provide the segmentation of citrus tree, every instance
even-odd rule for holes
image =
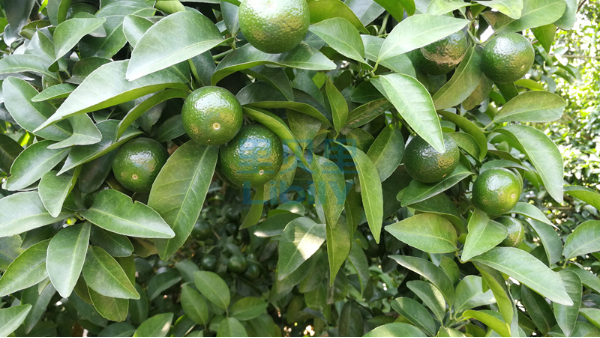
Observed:
[[[3,0],[2,11],[0,142],[0,336],[277,336],[316,335],[343,336],[600,336],[600,280],[597,275],[600,246],[600,220],[563,223],[522,192],[533,186],[558,205],[566,198],[600,209],[600,194],[590,188],[565,185],[562,153],[539,127],[562,117],[567,102],[555,93],[548,76],[560,70],[575,76],[577,70],[554,55],[555,32],[573,28],[579,4],[573,0],[311,0],[144,1],[128,0]]]

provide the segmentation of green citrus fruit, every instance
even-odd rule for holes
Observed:
[[[519,199],[522,188],[522,184],[514,173],[506,169],[500,168],[486,170],[486,171],[480,174],[473,184],[472,197],[473,203],[481,210],[491,215],[499,215],[508,212],[515,206]]]
[[[68,8],[66,19],[74,18],[77,14],[82,13],[94,14],[98,11],[97,7],[87,3],[73,3],[69,9]]]
[[[120,184],[127,189],[135,192],[144,193],[150,192],[153,182],[166,162],[169,155],[166,149],[158,142],[152,139],[146,138],[137,138],[126,143],[118,149],[112,165],[112,169],[115,177]]]
[[[246,270],[247,266],[247,261],[245,257],[238,255],[233,255],[229,260],[227,264],[227,267],[230,272],[237,273],[242,273]]]
[[[433,75],[442,75],[446,74],[456,67],[462,60],[468,48],[468,42],[466,36],[461,30],[444,38],[414,51],[415,66],[423,72]]]
[[[246,181],[252,187],[258,187],[262,186],[277,175],[282,164],[283,158],[283,146],[281,141],[277,135],[267,128],[261,125],[249,125],[242,128],[235,138],[220,148],[219,161],[218,167],[220,175],[227,181],[236,186],[242,187]]]
[[[501,245],[505,246],[518,247],[524,239],[525,231],[523,226],[521,222],[515,218],[506,216],[503,216],[495,220],[498,222],[506,226],[508,231],[508,235],[501,244]]]
[[[215,256],[211,255],[205,255],[201,260],[201,266],[203,270],[209,271],[213,271],[216,267],[217,263],[217,259]]]
[[[407,171],[412,178],[420,182],[427,183],[435,183],[440,181],[452,173],[459,163],[460,152],[456,143],[450,136],[445,133],[443,139],[445,146],[445,151],[440,153],[424,140],[420,137],[414,137],[406,148],[404,156],[404,163]]]
[[[237,233],[239,227],[237,224],[233,223],[227,223],[225,226],[225,230],[227,234],[231,236]]]
[[[225,89],[220,87],[208,86],[196,90],[189,95],[186,99],[182,109],[182,117],[184,128],[189,136],[198,143],[205,145],[221,145],[231,140],[239,131],[243,122],[243,115],[242,108],[238,100],[232,93]]]
[[[252,280],[253,280],[259,277],[261,272],[260,269],[260,268],[257,264],[251,263],[249,263],[245,272],[244,271],[244,276],[249,279]]]
[[[239,7],[239,20],[240,28],[244,36],[249,43],[256,48],[266,53],[281,53],[286,52],[294,48],[303,40],[307,33],[310,23],[310,15],[308,5],[306,0],[244,0]]]
[[[192,237],[196,239],[201,241],[210,238],[213,234],[210,224],[207,221],[203,220],[198,220],[194,226],[192,230]]]
[[[509,33],[496,36],[487,43],[482,54],[482,70],[489,79],[497,83],[511,83],[523,77],[529,70],[533,64],[535,56],[534,50],[531,44],[526,38],[519,34],[515,33]]]

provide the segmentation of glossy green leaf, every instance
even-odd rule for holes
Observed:
[[[19,305],[6,308],[0,310],[0,336],[7,337],[21,325],[33,307],[29,304],[25,304],[23,305]]]
[[[70,147],[76,145],[90,145],[99,143],[102,137],[101,133],[89,116],[85,114],[78,115],[74,115],[67,120],[71,124],[73,132],[72,135],[68,138],[49,146],[48,149],[57,149]]]
[[[250,227],[258,223],[258,222],[262,216],[264,207],[264,199],[265,189],[258,188],[252,199],[252,204],[241,225],[240,224],[240,229],[245,229]]]
[[[502,242],[508,234],[507,227],[490,219],[487,214],[478,209],[475,209],[469,220],[468,227],[468,233],[461,257],[461,261],[467,261],[476,256],[492,249]]]
[[[42,226],[60,221],[70,216],[68,213],[61,213],[56,217],[52,217],[45,208],[39,196],[38,192],[35,191],[31,192],[20,192],[0,199],[0,237],[7,237],[23,233],[30,230],[38,228]]]
[[[567,292],[575,304],[572,306],[567,306],[555,303],[552,304],[556,320],[559,326],[565,335],[565,336],[569,337],[575,328],[576,323],[582,301],[581,299],[582,295],[582,284],[581,280],[577,274],[570,270],[561,270],[559,273]]]
[[[476,2],[485,6],[487,6],[497,10],[502,13],[514,19],[519,19],[521,16],[521,12],[523,8],[524,0],[487,0],[485,1],[481,0]]]
[[[294,96],[293,89],[291,85],[288,77],[283,68],[278,68],[263,66],[259,66],[244,70],[243,72],[248,74],[255,78],[263,81],[269,84],[274,88],[281,92],[289,101],[294,101]],[[211,59],[212,62],[212,56]]]
[[[480,151],[479,158],[481,162],[486,156],[487,152],[487,139],[485,135],[479,127],[475,124],[466,118],[457,114],[451,113],[443,110],[436,112],[441,115],[446,119],[457,125],[461,129],[475,138],[479,146]]]
[[[345,3],[355,14],[364,25],[368,25],[380,16],[385,10],[384,8],[372,0],[364,1],[354,0],[350,0],[345,2]]]
[[[136,327],[129,323],[125,322],[119,323],[113,323],[109,325],[97,334],[100,337],[128,337],[132,336],[136,329]]]
[[[348,106],[344,97],[335,86],[329,78],[325,83],[327,96],[331,108],[334,125],[336,132],[339,133],[344,125],[346,124],[348,116]]]
[[[545,223],[540,222],[534,219],[530,219],[529,223],[535,231],[540,239],[542,243],[547,256],[549,264],[553,264],[559,261],[562,255],[563,245],[559,235],[551,226]]]
[[[550,122],[559,119],[562,115],[567,103],[559,96],[550,92],[540,91],[530,91],[517,96],[506,103],[498,113],[494,116],[494,122],[509,122],[513,121],[526,122]]]
[[[600,194],[588,188],[579,186],[564,186],[564,193],[568,194],[581,200],[591,205],[600,210]]]
[[[30,146],[23,151],[19,155],[15,160],[11,168],[11,175],[6,181],[6,188],[11,191],[24,189],[36,182],[64,159],[69,154],[69,149],[59,149],[55,150],[46,148],[54,142],[50,141],[41,141]]]
[[[480,83],[482,75],[481,66],[481,55],[476,51],[475,47],[471,47],[467,51],[459,65],[456,69],[451,79],[438,90],[433,96],[433,100],[435,109],[439,110],[453,107],[458,105],[469,97]]]
[[[173,318],[173,313],[162,313],[149,318],[140,325],[133,335],[133,337],[167,337]]]
[[[510,276],[537,292],[557,303],[569,306],[574,305],[566,292],[563,284],[558,275],[547,267],[540,261],[525,251],[510,247],[497,247],[479,256],[474,257],[472,261],[479,262]]]
[[[39,284],[31,287],[23,291],[21,301],[21,305],[30,304],[32,308],[23,323],[24,332],[31,333],[34,327],[39,323],[51,301],[56,293],[56,291],[52,284],[45,281],[43,281]]]
[[[318,1],[308,1],[309,11],[311,15],[310,20],[311,24],[315,24],[328,19],[335,18],[342,18],[348,20],[359,32],[368,33],[368,31],[360,20],[352,10],[344,3],[338,0],[322,0]]]
[[[90,297],[95,308],[101,316],[109,320],[113,321],[122,322],[126,320],[127,318],[129,307],[129,300],[127,299],[117,298],[104,296],[100,294],[92,289],[89,289]]]
[[[551,226],[556,227],[546,216],[543,212],[533,205],[528,203],[522,202],[518,202],[509,213],[514,213],[542,222]]]
[[[248,337],[246,330],[242,324],[235,318],[225,318],[220,322],[219,327],[217,331],[217,337]]]
[[[262,198],[266,201],[271,201],[279,197],[283,193],[292,185],[296,172],[298,165],[297,158],[293,155],[284,158],[283,163],[279,171],[275,177],[264,185],[264,192]],[[262,210],[261,213],[262,216]]]
[[[0,279],[0,296],[3,297],[11,294],[17,291],[22,290],[39,283],[48,276],[46,269],[46,254],[50,240],[45,240],[33,245],[23,252],[11,263],[6,271]]]
[[[131,56],[131,60],[127,69],[126,78],[131,81],[161,70],[205,52],[218,45],[224,41],[221,34],[212,21],[203,15],[193,11],[181,12],[170,15],[149,28],[136,44]],[[168,37],[174,34],[178,36],[175,40]]]
[[[282,233],[279,245],[279,258],[277,266],[277,275],[279,282],[291,274],[317,251],[326,238],[326,226],[323,224],[319,224],[308,218],[304,217],[300,217],[289,222]]]
[[[218,147],[204,146],[191,141],[177,149],[162,168],[153,185],[148,202],[148,205],[159,213],[174,231],[175,235],[172,239],[154,241],[162,259],[167,259],[183,244],[190,234],[199,215],[215,169],[218,153]]]
[[[148,283],[147,288],[147,292],[149,300],[152,301],[160,296],[167,290],[181,281],[182,277],[178,271],[174,269],[167,269],[166,271],[157,274],[152,277]]]
[[[185,130],[183,126],[181,115],[175,115],[166,120],[164,123],[160,125],[156,131],[155,135],[155,139],[159,142],[166,142],[172,140],[185,134]]]
[[[574,0],[567,0],[566,3],[567,4],[566,9],[561,18],[553,23],[558,27],[564,30],[569,30],[573,29],[576,21],[576,17],[579,7],[578,1]]]
[[[186,315],[190,318],[196,323],[201,325],[206,326],[210,319],[209,314],[209,310],[205,301],[202,297],[198,291],[194,290],[191,286],[187,285],[183,285],[181,295],[181,305]]]
[[[408,187],[398,194],[398,198],[404,206],[420,202],[428,199],[449,189],[464,179],[474,174],[463,165],[459,164],[456,169],[439,183],[431,184],[422,183],[415,180],[411,181]]]
[[[415,132],[441,153],[444,149],[441,127],[431,98],[425,87],[414,78],[403,74],[391,74],[380,76],[371,80],[373,84],[394,106],[402,117],[410,126]]]
[[[97,226],[93,226],[91,230],[90,240],[93,244],[102,248],[108,252],[111,256],[116,257],[129,257],[133,253],[134,249],[133,245],[128,237],[111,232],[105,230]]]
[[[223,279],[213,272],[205,271],[194,272],[195,285],[205,298],[215,305],[224,310],[228,309],[230,302],[230,295],[229,288]]]
[[[254,231],[254,235],[261,238],[277,236],[281,235],[284,229],[288,223],[297,218],[301,217],[301,215],[286,212],[281,214],[276,214],[268,218],[257,227]]]
[[[268,304],[263,300],[259,298],[253,297],[246,297],[239,300],[231,306],[230,315],[235,318],[242,321],[251,320],[259,316],[266,311]]]
[[[387,99],[383,98],[362,105],[348,113],[347,125],[344,128],[343,132],[348,131],[352,128],[356,128],[361,126],[371,121],[377,117],[393,107],[393,106]]]
[[[112,162],[117,152],[110,152],[110,153],[95,159],[82,165],[80,174],[78,178],[78,188],[83,193],[89,193],[97,190],[104,182],[111,170]]]
[[[52,78],[57,79],[57,75],[54,73],[49,71],[48,69],[51,65],[51,61],[49,61],[45,58],[37,55],[30,54],[17,55],[13,54],[11,55],[7,55],[0,59],[0,74],[8,74],[28,72],[39,74]]]
[[[327,240],[326,241],[330,272],[330,286],[332,286],[335,280],[337,273],[344,264],[350,253],[352,242],[351,235],[351,231],[343,219],[339,219],[338,224],[327,224],[326,231]]]
[[[469,6],[469,4],[459,0],[445,1],[447,0],[433,0],[427,8],[426,14],[437,15],[441,15],[449,13],[467,6]]]
[[[147,19],[140,16],[134,15],[127,15],[123,21],[123,32],[127,40],[132,47],[135,47],[143,35],[153,24],[153,22]]]
[[[535,0],[531,1],[523,1],[523,7],[520,18],[516,20],[507,22],[499,26],[494,28],[497,33],[505,33],[522,31],[528,28],[533,28],[550,24],[560,19],[566,10],[566,2],[562,0]]]
[[[483,281],[481,277],[477,276],[466,276],[461,280],[457,286],[455,295],[456,295],[454,306],[458,314],[464,311],[478,307],[495,303],[493,293],[490,289],[484,292],[482,287]]]
[[[351,337],[357,337],[362,335],[364,331],[364,323],[363,319],[362,314],[359,307],[356,302],[352,301],[348,301],[343,306],[340,314],[339,325],[338,331],[339,329],[340,336]]]
[[[426,337],[426,335],[420,330],[414,326],[404,323],[390,323],[379,326],[365,334],[364,337]]]
[[[490,80],[483,74],[480,79],[479,83],[473,92],[468,96],[462,104],[464,109],[468,110],[472,110],[484,101],[488,97],[490,93],[494,83]]]
[[[600,221],[586,221],[575,228],[575,229],[567,238],[565,245],[563,254],[567,260],[578,256],[582,256],[589,253],[600,251]]]
[[[442,253],[453,252],[457,250],[457,236],[456,231],[452,223],[445,218],[434,214],[418,214],[385,227],[385,230],[402,242],[423,251],[430,253]]]
[[[345,189],[346,187],[344,175],[335,163],[325,157],[313,155],[311,166],[312,175],[315,186],[316,195],[324,209],[327,224],[333,228],[338,224],[338,220],[344,208],[344,204],[346,195]]]
[[[481,311],[468,310],[463,313],[462,318],[467,319],[475,319],[483,323],[503,337],[511,337],[510,329],[509,325],[492,315],[488,313]]]
[[[55,61],[57,60],[69,52],[85,35],[92,34],[99,36],[103,36],[107,35],[102,26],[106,20],[106,18],[72,18],[59,24],[54,31],[53,38],[55,49]],[[98,30],[100,28],[99,34],[93,33]]]
[[[63,203],[72,189],[77,179],[78,171],[74,174],[64,174],[57,177],[57,171],[51,170],[42,177],[38,187],[38,191],[43,204],[52,217],[57,217],[62,210]]]
[[[346,19],[339,17],[334,17],[336,18],[327,19],[311,25],[309,31],[323,39],[328,45],[339,53],[349,58],[362,63],[366,63],[364,59],[364,46],[358,30]]]
[[[0,134],[0,170],[9,173],[12,165],[14,161],[23,150],[19,143],[18,143],[7,135],[5,134]]]
[[[422,258],[407,256],[390,255],[389,257],[404,267],[417,273],[426,278],[430,281],[439,289],[446,299],[447,303],[451,305],[454,300],[454,288],[452,282],[446,273],[440,268],[429,261]]]
[[[436,331],[436,325],[426,308],[416,301],[410,298],[400,297],[393,300],[391,304],[392,308],[424,332],[431,336],[434,336]]]
[[[30,100],[33,102],[40,102],[55,99],[59,99],[67,97],[77,87],[73,85],[65,83],[66,84],[60,84],[51,86],[45,89]]]
[[[382,182],[389,178],[401,163],[404,154],[405,146],[404,139],[399,129],[394,125],[384,127],[367,152],[367,154],[377,169],[381,182]]]
[[[103,24],[103,27],[106,33],[105,36],[100,37],[88,36],[82,38],[79,44],[79,49],[80,53],[83,58],[95,57],[110,58],[114,56],[124,47],[127,42],[123,29],[124,15],[127,12],[119,13],[123,15],[111,15],[103,16],[102,11],[107,10],[104,7],[97,15],[100,19],[101,15],[106,20]]]
[[[134,300],[136,299],[129,299],[130,307],[130,318],[133,323],[138,324],[142,323],[148,318],[149,310],[149,301],[146,293],[139,284],[135,284],[135,289],[140,295],[140,299]]]
[[[122,268],[116,260],[100,247],[90,246],[87,252],[82,270],[84,279],[90,288],[104,296],[110,297],[132,299],[139,299],[140,296]]]
[[[434,285],[428,282],[416,280],[406,282],[407,287],[417,295],[423,302],[434,314],[440,322],[443,321],[446,311],[446,303],[442,294]]]
[[[62,230],[51,239],[48,249],[46,265],[49,277],[54,286],[61,296],[66,298],[70,296],[81,273],[84,263],[89,240],[91,225],[87,223],[70,226]]]
[[[523,304],[532,320],[538,329],[543,334],[547,334],[556,323],[551,307],[543,297],[535,293],[524,286],[521,286],[521,301]]]

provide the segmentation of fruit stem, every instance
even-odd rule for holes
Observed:
[[[478,45],[482,45],[482,44],[473,34],[470,30],[467,30],[467,32],[474,43]]]
[[[234,51],[234,49],[230,49],[230,50],[224,52],[213,56],[213,60],[217,60],[222,58],[226,56]]]
[[[388,20],[390,16],[390,14],[388,13],[384,16],[381,27],[378,33],[378,35],[382,35],[386,30]]]

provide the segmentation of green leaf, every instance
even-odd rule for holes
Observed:
[[[255,78],[263,81],[269,84],[283,94],[287,100],[294,101],[294,94],[292,86],[288,77],[283,68],[276,68],[264,66],[259,66],[244,70],[243,72],[248,74]],[[210,78],[209,80],[207,85],[210,85]],[[210,59],[212,63],[212,55]],[[209,76],[212,75],[212,71]]]
[[[424,332],[431,336],[434,336],[436,331],[436,325],[431,316],[425,307],[411,298],[400,297],[391,302],[392,308]]]
[[[148,19],[135,15],[127,15],[123,21],[123,32],[127,40],[132,47],[135,47],[143,35],[154,23]]]
[[[223,279],[213,272],[205,271],[194,272],[195,285],[202,295],[212,303],[225,311],[230,303],[230,295],[229,288]]]
[[[575,328],[576,323],[582,301],[581,299],[582,295],[582,284],[581,280],[577,274],[570,270],[563,269],[563,270],[558,271],[567,292],[575,304],[572,306],[567,306],[555,303],[551,304],[553,305],[554,315],[559,326],[565,335],[565,336],[569,337]]]
[[[338,224],[327,224],[326,229],[327,243],[327,252],[329,261],[330,275],[329,273],[330,287],[333,286],[337,273],[344,264],[350,253],[352,242],[351,231],[343,219],[339,219]]]
[[[566,9],[564,13],[561,18],[553,23],[558,27],[564,30],[570,30],[574,27],[576,20],[576,15],[578,11],[579,3],[575,0],[566,0],[566,5],[567,3]]]
[[[133,335],[133,337],[166,337],[170,329],[173,318],[173,313],[162,313],[149,318],[142,323],[138,328]]]
[[[457,234],[452,223],[445,218],[434,214],[418,214],[385,227],[385,230],[402,242],[423,251],[430,253],[442,253],[453,252],[457,250]]]
[[[344,125],[346,124],[348,116],[348,106],[344,97],[334,85],[328,77],[325,85],[326,87],[326,91],[329,103],[331,108],[334,125],[336,132],[339,133]]]
[[[453,0],[449,1],[445,0],[433,0],[429,5],[426,12],[427,14],[436,15],[441,15],[449,13],[467,6],[470,4],[459,0]]]
[[[344,208],[346,193],[345,189],[346,187],[344,175],[335,163],[324,157],[313,154],[312,162],[310,167],[315,187],[316,196],[319,200],[323,207],[328,225],[333,228],[338,224],[338,220]]]
[[[125,299],[104,296],[100,294],[92,289],[89,289],[90,297],[95,308],[101,316],[109,320],[120,322],[125,321],[127,318],[129,307],[129,300]]]
[[[399,264],[408,269],[417,273],[426,278],[430,281],[439,289],[446,299],[447,303],[451,305],[454,300],[454,289],[452,281],[444,271],[429,261],[421,258],[409,256],[404,256],[392,255],[388,256]]]
[[[382,99],[375,100],[360,106],[349,113],[347,121],[348,121],[342,132],[346,133],[345,132],[355,128],[359,127],[371,121],[390,109],[394,107],[386,98],[380,98]]]
[[[340,336],[349,337],[357,337],[362,335],[364,331],[364,323],[361,311],[359,307],[356,302],[352,301],[348,301],[343,306],[340,314],[339,323],[339,328],[338,328]]]
[[[4,171],[5,173],[9,173],[11,167],[15,160],[18,156],[23,150],[19,143],[15,141],[6,134],[0,134],[0,170]]]
[[[510,276],[542,295],[557,303],[569,306],[574,305],[566,292],[563,284],[558,275],[547,267],[540,261],[525,251],[510,247],[497,247],[479,256],[473,258],[472,261],[479,262]]]
[[[380,76],[371,80],[371,82],[394,106],[402,117],[410,126],[415,132],[435,148],[438,152],[444,152],[444,147],[441,126],[434,107],[432,99],[424,86],[414,78],[403,74],[390,74]],[[412,17],[405,20],[410,20]]]
[[[469,232],[468,233],[461,257],[461,261],[467,261],[474,257],[490,250],[498,245],[506,238],[508,231],[504,225],[489,219],[487,214],[478,209],[475,209],[469,220],[468,227]]]
[[[131,324],[126,322],[120,323],[114,323],[109,325],[97,334],[100,337],[131,337],[137,328]]]
[[[30,100],[33,102],[40,102],[49,100],[65,98],[69,96],[69,95],[77,86],[70,84],[66,83],[64,84],[60,84],[51,86],[45,89]]]
[[[368,25],[380,16],[385,10],[384,8],[372,0],[365,1],[355,0],[349,0],[344,3],[351,9],[364,25]]]
[[[481,55],[475,49],[475,47],[471,47],[467,51],[464,58],[456,69],[451,79],[438,90],[433,96],[433,100],[435,109],[439,110],[453,107],[458,105],[469,97],[478,86],[482,78],[481,63]]]
[[[3,81],[2,88],[6,108],[10,113],[13,118],[21,127],[30,132],[32,132],[42,124],[57,110],[49,102],[31,102],[31,99],[38,94],[37,90],[31,85],[23,80],[12,77],[10,77]],[[56,125],[34,133],[36,135],[48,140],[60,141],[69,137],[72,133],[71,126],[65,121]]]
[[[179,114],[169,118],[157,128],[154,139],[161,143],[169,141],[186,134],[183,124],[181,114]]]
[[[474,174],[461,163],[457,167],[454,171],[440,182],[433,184],[422,183],[415,180],[412,180],[407,188],[400,192],[397,197],[401,201],[403,206],[405,206],[424,201],[449,189],[464,179]]]
[[[66,299],[70,296],[81,273],[84,263],[90,235],[90,224],[86,222],[81,224],[70,226],[61,230],[52,238],[48,247],[46,266],[50,280],[60,295]]]
[[[545,216],[543,212],[533,205],[528,203],[522,202],[518,202],[508,214],[516,213],[529,218],[542,222],[551,226],[555,227],[555,225]]]
[[[523,1],[523,8],[519,19],[502,24],[498,27],[494,27],[496,33],[502,34],[512,32],[522,31],[528,28],[533,28],[550,24],[560,19],[564,13],[566,8],[566,2],[563,0],[535,0],[531,1]]]
[[[357,272],[357,274],[361,288],[361,294],[363,293],[366,287],[370,277],[369,270],[369,264],[366,256],[364,252],[357,243],[353,241],[351,247],[348,257],[349,261]]]
[[[555,24],[550,24],[542,26],[532,29],[534,35],[538,41],[542,46],[547,53],[550,53],[550,51],[554,42],[555,36],[557,30]],[[517,81],[527,80],[532,81],[534,85],[542,87],[536,90],[544,90],[543,86],[540,85],[536,82],[530,79],[522,79]]]
[[[510,329],[509,325],[501,320],[492,315],[482,311],[467,310],[463,313],[462,318],[467,319],[475,319],[483,323],[495,331],[503,337],[511,337]]]
[[[482,75],[479,83],[473,92],[469,96],[462,104],[464,109],[471,110],[475,108],[484,101],[488,97],[490,93],[494,83],[490,80],[484,75]]]
[[[106,20],[106,18],[97,18],[72,18],[61,23],[56,26],[53,36],[55,55],[54,61],[56,61],[69,52],[85,35],[92,34],[98,36],[106,36],[106,32],[104,31],[103,24]]]
[[[220,32],[211,20],[195,11],[179,12],[168,16],[149,28],[142,36],[135,46],[127,69],[126,78],[131,81],[138,79],[146,75],[159,71],[203,53],[220,44],[224,41]],[[177,39],[169,38],[177,35]]]
[[[563,191],[567,194],[577,198],[589,204],[599,210],[600,210],[600,194],[588,188],[579,186],[565,186]]]
[[[501,133],[510,137],[519,146],[519,150],[523,152],[529,159],[538,172],[548,192],[557,202],[562,203],[563,199],[563,163],[561,154],[557,147],[543,132],[532,127],[521,125],[509,125],[497,130]]]
[[[516,310],[505,280],[502,274],[486,265],[478,264],[474,264],[481,274],[488,286],[492,291],[500,312],[506,323],[510,324],[512,321]]]
[[[39,283],[48,276],[46,269],[46,254],[50,240],[45,240],[33,245],[23,252],[11,263],[6,271],[0,279],[0,298],[11,294],[17,291],[22,290]]]
[[[349,58],[362,63],[367,63],[364,59],[364,46],[358,30],[346,19],[339,17],[324,20],[314,24],[310,25],[309,31],[320,37],[322,39],[332,48],[341,54]]]
[[[407,287],[416,294],[433,313],[437,317],[440,322],[442,322],[446,312],[446,303],[442,294],[434,285],[428,282],[416,280],[406,282]]]
[[[398,167],[402,161],[404,153],[405,147],[404,139],[401,132],[397,126],[394,124],[384,128],[377,137],[367,152],[367,154],[375,166],[382,182],[389,178]]]
[[[93,244],[102,248],[108,252],[111,256],[116,257],[130,257],[134,250],[134,247],[128,237],[111,232],[105,230],[97,226],[93,226],[91,230],[90,240]]]
[[[443,117],[456,125],[461,129],[475,138],[479,146],[480,151],[479,158],[480,161],[483,161],[487,154],[487,139],[485,135],[479,127],[475,124],[466,118],[457,114],[441,110],[436,113],[440,114]]]
[[[183,285],[181,295],[181,305],[185,314],[197,324],[205,326],[205,328],[208,323],[210,318],[209,315],[209,310],[205,301],[198,291],[194,290],[191,286],[187,285]]]
[[[220,62],[212,76],[211,82],[214,85],[227,76],[235,72],[251,68],[262,65],[270,65],[312,70],[331,70],[336,68],[335,64],[319,51],[305,44],[302,43],[290,51],[282,54],[269,54],[260,51],[248,44],[236,49],[235,51],[228,55]]]
[[[407,16],[411,16],[415,14],[415,4],[413,0],[402,0],[398,1],[394,0],[375,0],[378,4],[385,8],[385,10],[391,14],[399,23],[403,18],[403,13],[406,9]]]
[[[146,292],[142,289],[140,285],[135,284],[135,289],[140,295],[140,299],[136,300],[132,299],[129,300],[130,306],[130,318],[132,322],[136,324],[140,324],[148,318],[149,308],[149,301]]]
[[[364,337],[426,337],[426,335],[421,331],[414,326],[404,323],[390,323],[379,326],[365,334]]]
[[[224,318],[220,323],[217,332],[217,337],[248,337],[246,330],[242,324],[235,318]]]
[[[521,301],[523,304],[532,320],[538,329],[543,334],[547,334],[556,324],[555,318],[551,308],[543,297],[533,292],[524,286],[521,286]]]
[[[254,235],[258,237],[263,238],[269,237],[278,236],[282,234],[284,229],[288,223],[297,218],[301,217],[301,215],[292,213],[285,212],[287,213],[276,214],[268,218],[257,227],[254,231]]]
[[[5,55],[0,61],[0,75],[8,74],[30,72],[43,75],[57,80],[57,75],[54,73],[49,71],[48,69],[51,65],[51,61],[49,61],[45,58],[32,54],[13,54],[9,55]]]
[[[64,202],[76,182],[79,170],[74,174],[64,174],[57,177],[57,171],[51,170],[42,177],[38,187],[38,191],[43,204],[50,214],[51,216],[56,217],[60,214]]]
[[[133,202],[129,196],[112,189],[108,189],[98,193],[93,203],[91,208],[81,213],[81,216],[98,226],[115,233],[127,236],[149,238],[173,238],[174,232],[155,210],[137,201]]]
[[[409,57],[405,54],[400,54],[380,61],[379,65],[383,66],[395,72],[416,77],[416,71]],[[365,49],[365,54],[366,58],[377,63],[378,56],[385,39],[379,37],[368,35],[361,35]],[[358,86],[355,91],[358,90]]]
[[[384,42],[379,53],[378,61],[384,60],[400,54],[403,54],[430,44],[458,31],[465,27],[470,21],[462,19],[456,19],[452,17],[425,14],[408,17],[395,26]]]
[[[352,10],[344,3],[338,0],[321,0],[317,1],[308,1],[309,11],[311,15],[310,19],[311,25],[329,19],[339,17],[347,20],[359,31],[368,34],[368,31],[360,20]]]
[[[21,305],[13,306],[8,308],[0,309],[0,336],[7,337],[21,325],[33,307],[29,304],[25,304]]]
[[[21,301],[21,305],[28,304],[32,305],[32,309],[27,316],[23,324],[24,332],[31,333],[33,328],[40,322],[40,320],[45,313],[51,301],[56,293],[56,291],[52,284],[44,280],[39,284],[31,287],[23,291]]]
[[[165,220],[173,230],[176,236],[171,239],[155,241],[160,257],[165,260],[181,247],[188,238],[199,215],[212,178],[218,155],[218,147],[204,146],[190,141],[177,149],[162,168],[153,185],[147,205],[157,211]]]
[[[259,316],[267,310],[268,304],[263,300],[259,298],[253,297],[246,297],[239,300],[233,304],[230,311],[230,315],[235,318],[242,321],[251,320]]]
[[[317,251],[326,238],[326,226],[323,224],[318,224],[306,217],[300,217],[289,222],[285,228],[281,236],[279,246],[279,258],[277,266],[277,275],[279,282],[291,274]]]
[[[479,158],[480,149],[478,144],[474,137],[469,134],[462,132],[455,132],[448,135],[455,140],[458,146],[474,158],[477,159]]]
[[[15,160],[11,168],[11,175],[6,181],[6,189],[11,191],[25,189],[37,181],[63,160],[69,154],[69,149],[61,149],[55,150],[46,148],[54,142],[50,141],[41,141],[30,146],[23,151],[19,155]]]
[[[258,223],[258,222],[262,216],[264,207],[264,199],[265,189],[258,188],[252,199],[252,204],[241,225],[240,224],[240,229],[245,229],[250,227]]]
[[[530,91],[519,95],[506,103],[499,112],[495,115],[494,120],[495,123],[516,121],[521,122],[550,122],[559,119],[562,115],[567,103],[559,96],[550,92],[540,91]]]
[[[367,155],[362,151],[355,147],[342,145],[350,154],[358,172],[359,180],[361,187],[361,196],[368,224],[371,231],[376,242],[379,243],[383,216],[383,200],[382,189],[376,167]]]
[[[457,314],[467,310],[486,305],[492,304],[496,302],[494,298],[492,290],[488,290],[484,292],[482,287],[483,283],[483,279],[479,276],[466,276],[461,280],[457,286],[455,296],[455,302],[454,307]]]
[[[76,145],[90,145],[99,143],[101,141],[102,135],[99,130],[88,115],[84,114],[71,116],[68,120],[72,127],[73,132],[70,137],[59,142],[51,145],[47,148],[52,149],[57,149],[70,147]]]
[[[126,274],[122,267],[118,264],[116,260],[100,247],[90,246],[87,253],[83,267],[83,277],[90,288],[104,296],[110,297],[132,299],[139,299],[140,296]]]
[[[184,99],[188,96],[188,92],[177,89],[167,89],[167,90],[157,93],[144,100],[129,111],[127,114],[119,124],[119,126],[117,134],[117,138],[122,136],[126,132],[130,125],[144,114],[161,103],[168,100],[176,98]]]
[[[589,253],[600,251],[600,221],[586,221],[575,228],[575,229],[567,238],[565,245],[563,254],[567,260],[578,256],[582,256]]]
[[[586,318],[592,324],[597,327],[600,327],[600,309],[594,308],[581,308],[579,312],[580,312],[582,316]]]
[[[133,81],[125,80],[125,73],[130,61],[115,61],[101,66],[91,73],[71,94],[56,112],[56,113],[34,131],[40,130],[48,126],[73,115],[91,112],[121,104],[164,89],[171,88],[189,90],[172,68],[163,70]]]
[[[534,219],[530,219],[529,223],[535,231],[540,239],[542,243],[547,256],[549,264],[551,265],[559,261],[561,257],[563,249],[562,242],[558,233],[549,225],[545,223],[540,222]]]
[[[31,192],[20,192],[0,199],[0,237],[7,237],[23,233],[30,230],[38,228],[42,226],[60,221],[72,215],[68,213],[61,213],[56,217],[52,217],[45,208],[39,196],[38,192],[35,191]],[[14,212],[16,210],[20,211],[18,213]]]
[[[519,19],[521,16],[521,12],[523,8],[523,0],[480,0],[476,2],[482,5],[495,9],[504,14],[514,19]]]

